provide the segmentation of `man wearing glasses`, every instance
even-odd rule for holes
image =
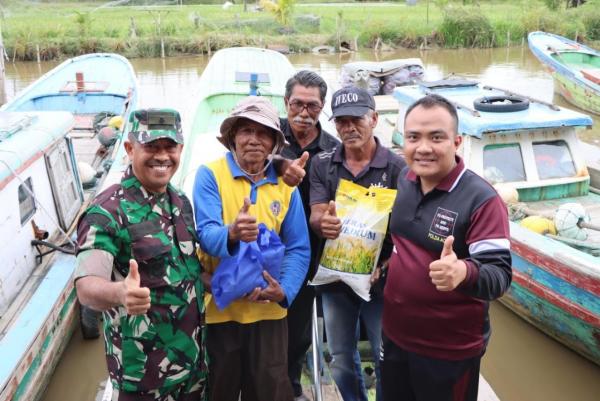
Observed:
[[[281,129],[289,145],[281,152],[286,159],[299,159],[300,163],[305,163],[305,172],[309,170],[311,158],[319,152],[332,150],[339,142],[331,135],[322,129],[319,121],[319,117],[324,104],[327,91],[327,86],[324,80],[314,72],[304,70],[297,73],[286,82],[285,104],[288,118],[281,118]],[[300,291],[288,311],[288,373],[293,387],[295,399],[299,401],[308,400],[303,394],[300,382],[302,366],[306,353],[311,343],[311,323],[312,307],[315,296],[314,287],[307,285],[307,281],[312,279],[316,270],[315,255],[319,242],[319,237],[309,230],[311,249],[311,258],[308,272]],[[310,217],[309,194],[309,180],[305,179],[298,185],[307,221]],[[292,168],[284,173],[284,181],[286,174],[294,173]]]

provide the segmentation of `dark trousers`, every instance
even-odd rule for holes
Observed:
[[[458,361],[451,361],[435,359],[409,352],[398,347],[384,335],[382,346],[383,350],[381,364],[383,401],[477,401],[480,364],[480,356]]]
[[[247,324],[232,322],[207,325],[207,349],[209,356],[209,388],[211,401],[238,401],[241,391],[241,401],[289,401],[293,400],[292,390],[287,373],[287,319],[268,320]]]
[[[287,321],[288,319],[288,373],[292,386],[295,398],[302,394],[301,377],[303,363],[312,341],[311,331],[312,327],[312,320],[313,302],[315,298],[315,290],[313,286],[305,284],[300,290],[292,304],[288,310]]]

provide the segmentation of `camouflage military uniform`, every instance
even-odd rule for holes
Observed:
[[[124,307],[118,306],[104,312],[104,328],[107,364],[113,386],[118,394],[113,395],[113,400],[141,399],[146,400],[205,400],[205,380],[207,369],[204,346],[204,316],[203,287],[199,278],[201,266],[195,254],[197,243],[191,206],[186,197],[169,186],[165,194],[148,194],[129,167],[120,184],[113,185],[99,195],[81,218],[78,228],[80,252],[92,249],[106,251],[114,257],[112,273],[113,281],[125,278],[129,270],[129,260],[133,258],[138,262],[142,286],[150,289],[151,307],[146,314],[133,316],[127,314]],[[85,271],[77,271],[76,277],[89,275]]]

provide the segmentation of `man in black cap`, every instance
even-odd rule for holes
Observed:
[[[337,132],[343,144],[328,152],[322,152],[313,158],[310,173],[310,201],[311,209],[310,224],[315,233],[326,239],[336,239],[341,232],[342,222],[336,215],[335,204],[335,193],[340,179],[345,179],[367,188],[373,185],[395,189],[399,173],[406,164],[400,157],[381,145],[379,141],[373,134],[378,118],[373,97],[365,90],[353,87],[346,87],[333,94],[331,107]],[[373,293],[370,302],[364,301],[341,281],[316,287],[317,291],[321,294],[328,346],[333,359],[330,365],[331,372],[344,401],[362,401],[367,399],[357,346],[359,335],[359,320],[363,321],[374,355],[376,373],[379,378],[379,358],[378,354],[381,342],[381,320],[383,301],[380,293]],[[390,256],[392,248],[389,238],[384,244],[377,266],[382,266]],[[381,400],[380,384],[378,380],[377,385],[377,401]]]

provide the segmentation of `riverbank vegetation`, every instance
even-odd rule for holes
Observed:
[[[226,47],[246,45],[264,47],[285,48],[295,52],[309,51],[317,45],[352,49],[369,47],[381,50],[391,47],[427,48],[434,47],[491,47],[521,45],[530,31],[543,30],[595,44],[600,43],[600,0],[588,0],[578,7],[566,8],[566,2],[543,0],[454,0],[422,0],[410,7],[407,1],[384,3],[347,2],[342,5],[334,2],[312,4],[302,0],[274,0],[269,4],[247,1],[246,10],[241,0],[227,7],[220,4],[192,4],[200,1],[170,1],[171,5],[154,5],[159,1],[141,0],[102,2],[50,1],[0,1],[2,34],[7,57],[11,60],[44,60],[67,57],[88,52],[115,52],[130,57],[144,57],[207,53]],[[219,0],[199,0],[208,3]]]

